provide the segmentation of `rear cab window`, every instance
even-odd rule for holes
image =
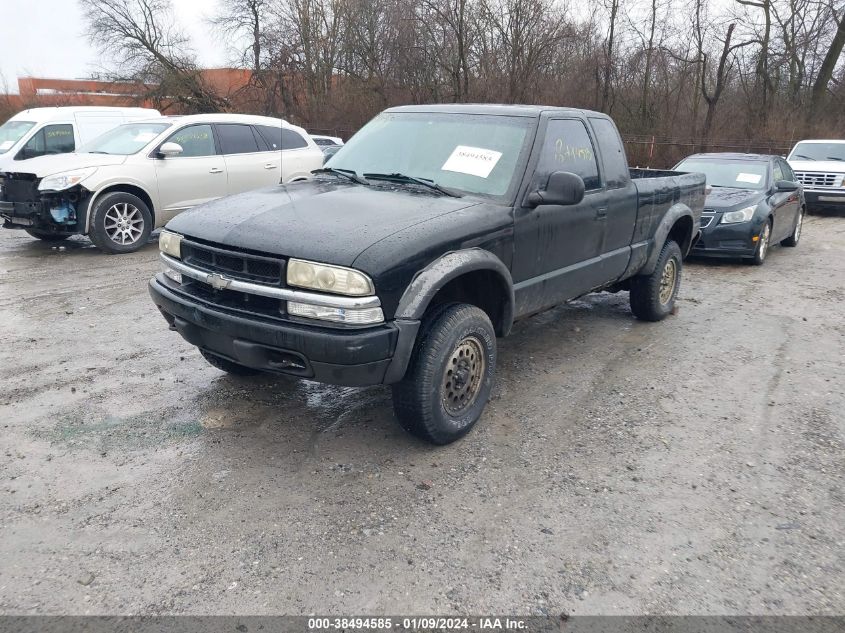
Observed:
[[[596,143],[601,153],[604,170],[605,185],[610,189],[624,187],[630,180],[630,172],[622,141],[615,126],[610,120],[602,118],[589,118],[595,135]]]

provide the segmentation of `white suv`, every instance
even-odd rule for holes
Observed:
[[[146,244],[153,228],[160,227],[181,211],[218,198],[267,186],[309,178],[312,170],[322,167],[323,155],[304,130],[274,118],[228,114],[212,114],[152,119],[119,126],[71,154],[37,158],[21,162],[13,171],[1,173],[0,215],[6,228],[23,228],[39,239],[59,240],[73,234],[87,234],[97,246],[111,253],[131,252]]]
[[[796,180],[802,184],[806,201],[810,207],[845,206],[845,140],[803,140],[798,142],[789,154],[788,161],[795,174]]]

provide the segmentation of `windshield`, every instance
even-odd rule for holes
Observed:
[[[761,162],[723,161],[696,159],[683,160],[676,168],[676,171],[705,173],[707,184],[711,186],[761,190],[767,186],[767,163]]]
[[[841,161],[845,162],[845,143],[802,142],[796,145],[789,157],[789,160],[835,161]]]
[[[77,153],[96,153],[120,155],[129,155],[137,153],[173,124],[166,122],[142,122],[121,125],[94,139],[79,149]]]
[[[515,178],[516,169],[526,148],[529,130],[535,119],[522,117],[433,113],[383,113],[366,125],[325,164],[329,168],[352,170],[360,174],[402,174],[420,179],[427,179],[445,187],[471,193],[493,196],[503,196],[508,192]]]
[[[17,121],[8,121],[0,127],[0,154],[8,152],[35,124],[35,122],[15,120]]]

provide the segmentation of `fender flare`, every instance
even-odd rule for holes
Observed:
[[[655,232],[646,261],[638,274],[651,274],[655,268],[661,252],[670,232],[678,220],[684,217],[689,217],[691,222],[691,229],[688,241],[687,252],[683,253],[684,258],[687,254],[692,245],[696,229],[694,216],[690,208],[686,205],[682,203],[677,203],[669,208],[661,220]]]
[[[499,335],[504,336],[509,332],[513,323],[515,302],[513,281],[509,269],[499,258],[490,252],[480,248],[471,248],[462,250],[448,252],[428,265],[415,276],[401,297],[395,313],[395,319],[412,320],[421,319],[434,296],[449,282],[467,273],[484,270],[492,271],[500,277],[506,288],[505,304],[501,315],[502,319]]]

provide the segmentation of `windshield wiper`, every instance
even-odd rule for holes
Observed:
[[[318,169],[312,170],[312,174],[328,173],[342,176],[358,184],[369,185],[370,183],[366,180],[358,175],[354,170],[328,167],[324,167]]]
[[[363,177],[367,178],[378,179],[417,184],[431,189],[448,196],[459,198],[463,195],[441,186],[432,180],[410,176],[400,173],[381,174],[379,173],[365,173]]]
[[[87,153],[95,154],[99,154],[110,155],[110,153],[105,151],[91,151]]]
[[[815,160],[814,158],[801,154],[795,154],[794,153],[793,158],[799,158],[809,160]]]
[[[838,157],[829,157],[831,156],[825,158],[828,160],[840,161],[844,161],[845,159]]]

